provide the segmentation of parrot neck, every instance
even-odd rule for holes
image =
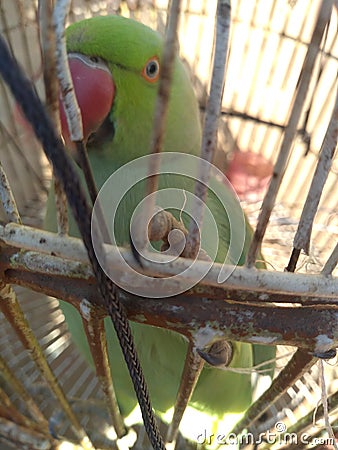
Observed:
[[[97,187],[100,190],[105,182],[121,165],[119,161],[112,157],[110,149],[106,150],[104,145],[103,148],[98,150],[99,149],[91,150],[88,154]]]
[[[137,154],[132,152],[131,149],[140,148],[140,145],[137,145],[129,134],[128,139],[121,139],[120,134],[122,133],[117,133],[114,123],[109,115],[107,117],[97,131],[90,136],[87,143],[87,147],[92,167],[97,179],[96,182],[100,188],[108,177],[117,169],[131,160],[137,158]]]

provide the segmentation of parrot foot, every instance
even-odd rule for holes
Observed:
[[[227,367],[230,363],[232,359],[233,355],[233,347],[231,343],[225,340],[221,340],[212,344],[206,351],[199,349],[197,351],[201,358],[205,360],[208,364],[214,367],[222,368],[223,367]]]

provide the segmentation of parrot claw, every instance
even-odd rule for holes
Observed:
[[[214,367],[222,368],[223,367],[227,367],[230,363],[232,359],[233,355],[233,348],[231,343],[225,340],[221,340],[216,342],[209,347],[209,349],[205,351],[200,349],[196,349],[201,358],[205,360],[208,364]]]

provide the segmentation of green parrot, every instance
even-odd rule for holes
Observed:
[[[155,105],[161,68],[163,41],[160,35],[142,24],[119,16],[99,16],[74,23],[66,29],[67,48],[72,76],[81,111],[89,156],[97,186],[101,188],[110,175],[129,162],[149,153]],[[175,403],[187,349],[187,342],[182,336],[171,331],[132,322],[131,326],[139,356],[149,388],[153,407],[158,414],[170,420],[168,413]],[[255,384],[251,373],[236,373],[232,371],[219,369],[206,364],[202,372],[189,405],[191,414],[195,411],[204,413],[213,419],[238,418],[250,405]],[[198,104],[188,75],[180,59],[176,57],[163,146],[163,152],[180,152],[196,155],[200,153],[201,139],[201,130]],[[136,406],[137,402],[125,363],[112,325],[107,319],[106,326],[110,363],[117,397],[123,416],[128,415]],[[144,196],[144,184],[140,183],[123,200],[117,212],[114,231],[117,245],[129,245],[129,224],[132,213]],[[233,356],[230,368],[248,368],[275,357],[275,348],[236,342],[232,342]],[[217,223],[219,238],[216,260],[222,262],[232,262],[232,255],[228,253],[230,237],[229,222],[217,198],[209,192],[207,203]],[[79,313],[68,303],[59,301],[74,341],[91,364],[92,360]],[[178,175],[160,177],[160,188],[173,187],[193,192],[194,181]],[[224,190],[233,220],[243,220],[243,212],[236,201],[233,192],[224,185]],[[48,230],[56,231],[56,219],[53,189],[51,189],[45,223]],[[252,232],[245,218],[245,242],[239,242],[236,251],[240,253],[239,264],[243,264]],[[61,107],[62,134],[71,153],[73,146],[70,140],[64,114]],[[205,231],[205,251],[209,253],[209,244],[216,238]],[[75,223],[71,219],[70,234],[79,235]],[[183,215],[183,221],[189,226],[189,218]],[[195,439],[202,431],[197,428],[194,433]],[[132,180],[136,173],[132,171],[128,176]]]

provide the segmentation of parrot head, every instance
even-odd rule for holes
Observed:
[[[118,16],[97,16],[71,25],[66,31],[67,49],[71,74],[83,121],[84,137],[90,151],[94,150],[110,156],[116,162],[123,164],[149,152],[155,105],[161,69],[161,58],[163,50],[163,41],[160,35],[141,23]],[[170,97],[167,124],[164,140],[164,151],[179,151],[189,153],[198,153],[200,141],[200,125],[198,105],[189,78],[181,61],[176,57],[173,82]],[[67,147],[71,147],[69,133],[64,111],[62,106],[60,110],[62,131]]]

